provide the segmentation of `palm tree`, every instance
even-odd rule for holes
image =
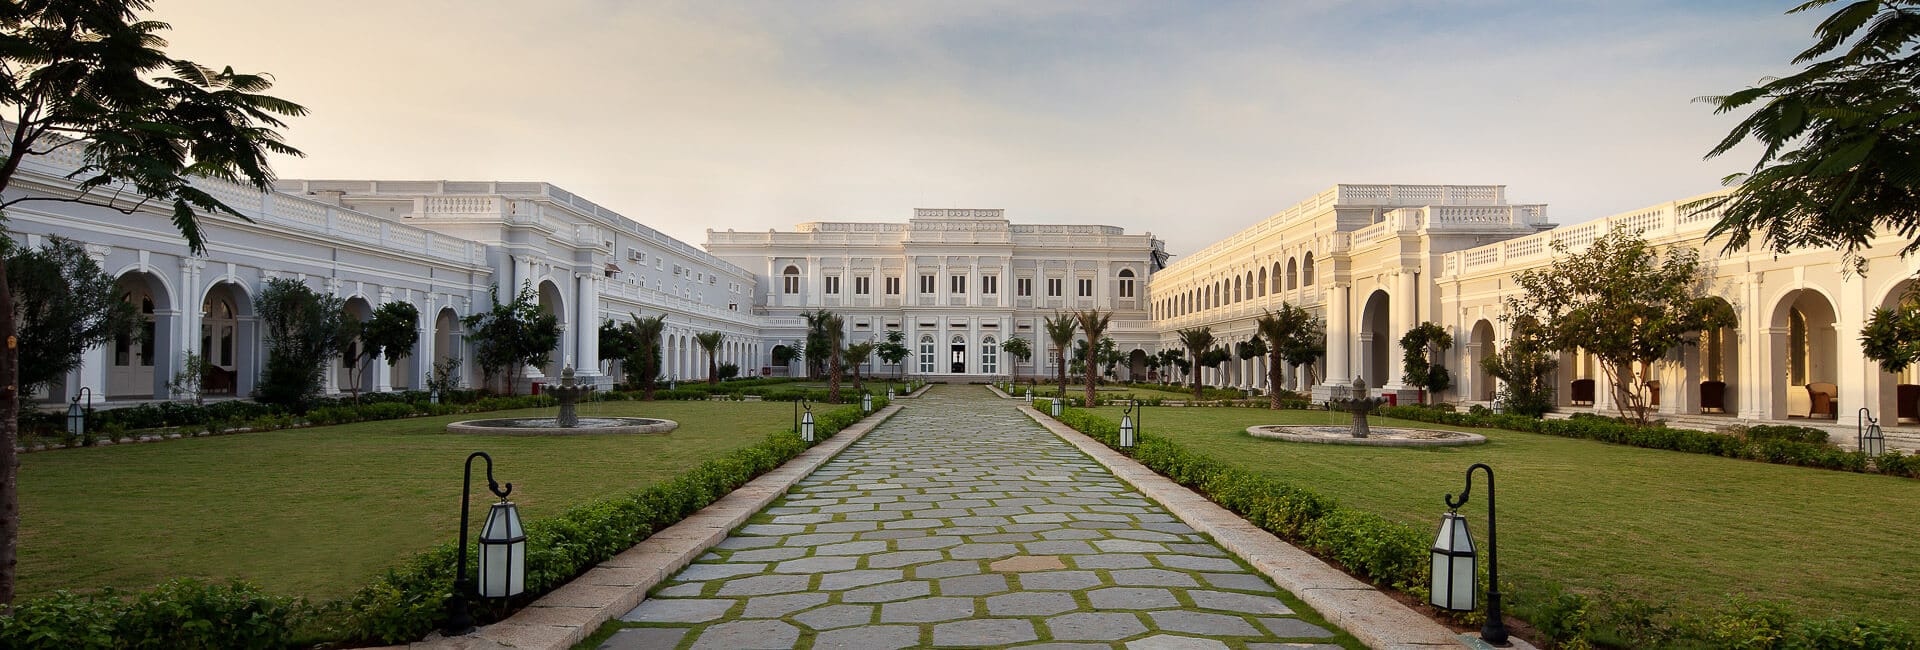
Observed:
[[[1267,377],[1269,385],[1270,408],[1275,410],[1282,409],[1280,392],[1282,379],[1282,363],[1284,359],[1285,343],[1291,335],[1289,322],[1280,315],[1268,311],[1257,319],[1256,325],[1259,336],[1265,340],[1268,359]],[[1285,314],[1291,305],[1283,302],[1281,314]]]
[[[707,377],[709,385],[718,384],[717,351],[723,340],[723,333],[716,331],[702,332],[695,335],[696,342],[706,353],[709,360]]]
[[[1103,313],[1096,308],[1077,312],[1075,318],[1087,341],[1089,352],[1086,361],[1085,395],[1086,399],[1084,403],[1089,406],[1095,403],[1098,373],[1097,368],[1100,358],[1096,351],[1105,331],[1109,326],[1112,315],[1111,311]]]
[[[636,375],[642,387],[644,400],[650,401],[654,399],[655,381],[660,371],[660,355],[666,315],[643,318],[634,314],[632,322],[622,325],[630,343],[629,356],[623,363],[629,375],[629,382],[633,382]]]
[[[1188,351],[1193,362],[1190,371],[1190,378],[1192,385],[1194,399],[1198,400],[1202,398],[1202,389],[1199,376],[1202,365],[1202,356],[1213,346],[1215,339],[1210,327],[1203,327],[1180,329],[1177,333],[1182,344]]]
[[[829,375],[829,403],[840,403],[840,388],[842,376],[844,321],[841,316],[822,310],[820,314],[824,315],[820,320],[829,350],[827,362]]]
[[[857,392],[862,390],[862,380],[861,365],[868,362],[876,347],[875,343],[870,341],[846,346],[845,351],[845,357],[853,375],[854,388]]]
[[[832,335],[827,323],[828,319],[835,317],[832,312],[823,309],[810,312],[802,312],[801,316],[805,319],[807,326],[804,349],[804,357],[809,377],[815,376],[822,368],[823,364],[837,347],[832,345]]]
[[[1066,348],[1072,343],[1078,328],[1078,322],[1070,316],[1057,313],[1053,316],[1045,318],[1044,325],[1054,349],[1059,387],[1059,397],[1064,397],[1066,382]]]

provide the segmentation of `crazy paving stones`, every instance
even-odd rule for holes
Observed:
[[[1089,459],[980,387],[936,387],[794,486],[788,494],[668,581],[614,625],[633,625],[610,636],[600,648],[789,648],[886,650],[920,647],[1138,648],[1302,647],[1337,642],[1338,630],[1300,618],[1270,583]]]

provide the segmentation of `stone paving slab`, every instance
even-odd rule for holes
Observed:
[[[622,619],[684,633],[657,647],[720,647],[728,643],[788,641],[796,648],[990,647],[1238,648],[1261,642],[1277,647],[1337,647],[1354,641],[1318,619],[1233,555],[1083,453],[978,387],[941,387],[923,396],[826,463],[708,552],[672,576]],[[633,638],[615,635],[600,648],[632,647]],[[752,629],[738,625],[749,620],[768,623]],[[750,639],[739,632],[748,628],[764,634]]]
[[[1207,533],[1224,548],[1249,561],[1257,570],[1372,648],[1459,648],[1467,645],[1457,634],[1373,588],[1278,538],[1198,494],[1162,476],[1121,453],[1023,404],[1017,407],[1036,422],[1107,467],[1133,487],[1166,506],[1179,519],[1196,530]],[[1515,638],[1517,648],[1524,643]]]
[[[467,636],[444,638],[436,634],[406,647],[431,650],[565,649],[577,644],[608,620],[623,615],[668,618],[702,617],[707,610],[685,608],[665,614],[650,608],[645,595],[663,579],[681,571],[782,495],[791,487],[903,408],[892,404],[723,497],[699,511],[599,565],[572,582],[540,598],[506,620],[482,628]],[[742,624],[719,629],[693,647],[747,648],[763,641],[740,644],[736,639],[783,639],[787,634],[771,626]],[[608,648],[671,647],[687,634],[685,630],[643,631],[635,627],[608,641]],[[765,647],[791,647],[791,641]],[[798,639],[797,627],[791,637]]]

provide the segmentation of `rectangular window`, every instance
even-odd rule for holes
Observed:
[[[950,290],[953,295],[966,294],[967,280],[967,275],[951,275]]]
[[[920,289],[919,293],[924,294],[935,294],[935,279],[933,275],[920,275]]]
[[[1030,297],[1032,294],[1032,278],[1018,278],[1016,281],[1017,295],[1021,297]]]
[[[1058,278],[1049,278],[1047,281],[1047,295],[1050,297],[1058,297],[1062,295],[1062,289],[1063,281]]]
[[[1134,298],[1134,281],[1131,279],[1121,279],[1119,288],[1120,292],[1120,297],[1125,298]]]
[[[840,277],[836,276],[829,276],[825,278],[825,294],[836,295],[840,293]]]
[[[870,278],[865,276],[859,276],[854,279],[854,294],[859,295],[866,295],[870,294]]]
[[[789,295],[797,295],[799,292],[801,278],[797,275],[787,275],[783,277],[783,293]],[[656,289],[658,289],[658,283],[656,280]]]
[[[1093,295],[1094,283],[1093,279],[1078,279],[1078,296],[1083,297],[1089,297]]]
[[[990,276],[982,276],[981,290],[983,295],[997,295],[997,276]]]
[[[887,295],[899,295],[901,292],[901,278],[890,276],[885,279],[885,287]]]

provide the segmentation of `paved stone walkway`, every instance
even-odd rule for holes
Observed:
[[[1278,598],[1274,586],[1083,455],[980,387],[940,387],[927,394],[833,459],[703,557],[673,577],[622,619],[627,625],[599,647],[605,650],[668,648],[727,650],[789,648],[886,650],[915,647],[1126,648],[1130,650],[1316,648],[1361,647],[1350,638],[1302,618],[1296,600]]]

